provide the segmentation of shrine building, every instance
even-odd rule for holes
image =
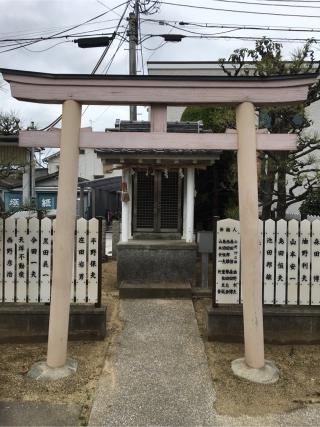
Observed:
[[[151,143],[149,147],[138,149],[125,148],[110,149],[106,148],[95,150],[107,170],[115,164],[122,168],[122,229],[121,240],[117,247],[118,271],[118,280],[121,294],[128,295],[124,289],[131,284],[165,283],[169,294],[172,290],[190,295],[190,285],[195,285],[197,247],[195,243],[194,224],[195,174],[198,170],[203,170],[214,163],[219,157],[220,150],[210,149],[197,150],[190,148],[177,149],[173,146],[165,149],[153,148]],[[168,122],[165,131],[169,134],[204,134],[202,122]],[[121,132],[150,132],[150,122],[117,121],[115,128],[106,131]]]

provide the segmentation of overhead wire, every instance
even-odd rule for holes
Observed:
[[[183,38],[206,39],[234,39],[252,41],[256,41],[258,37],[248,36],[234,36],[212,35],[208,35],[199,33],[199,35],[182,35]],[[276,37],[272,39],[272,40],[276,42],[291,43],[298,42],[306,42],[312,40],[316,42],[320,42],[320,39],[312,38],[313,39],[301,38],[286,38]],[[166,34],[146,34],[144,39],[141,41],[143,42],[151,38],[156,37],[161,37],[165,38]]]
[[[118,12],[116,12],[113,10],[103,2],[100,0],[96,0],[97,4],[98,3],[109,10],[110,11],[117,15],[118,17],[122,17],[121,16]]]
[[[249,30],[266,30],[270,31],[293,32],[320,32],[320,29],[312,27],[311,28],[305,27],[286,27],[280,26],[258,25],[243,25],[223,23],[198,22],[190,21],[185,21],[177,19],[175,20],[170,20],[146,18],[142,21],[152,23],[156,22],[160,25],[174,24],[178,24],[180,26],[193,26],[201,28],[233,28]]]
[[[293,3],[314,3],[319,4],[319,0],[265,0],[263,1],[267,1],[270,2],[268,1],[274,2],[274,1],[278,2]]]
[[[33,40],[40,41],[55,40],[59,39],[76,37],[93,36],[97,35],[97,31],[103,31],[112,29],[116,28],[113,26],[111,27],[106,27],[98,28],[93,30],[85,31],[78,33],[73,33],[64,35],[56,36],[41,37],[23,38],[0,39],[0,43],[3,42],[12,42],[35,41]]]
[[[48,32],[61,30],[66,29],[67,32],[70,27],[70,24],[69,26],[63,25],[65,26],[58,26],[54,27],[44,28],[42,30],[32,31],[20,30],[22,31],[13,31],[0,33],[0,37],[9,37],[11,33],[12,34],[16,35],[20,34],[20,36],[37,35],[45,34]],[[90,22],[86,24],[83,25],[85,26],[89,26],[98,24],[103,23],[115,21],[118,22],[118,19],[114,18],[113,19],[94,21],[96,22]],[[72,24],[75,25],[77,24]]]
[[[203,10],[221,11],[223,12],[238,13],[253,14],[273,16],[295,17],[300,18],[320,18],[320,15],[304,15],[296,14],[280,13],[272,12],[254,11],[229,9],[210,7],[206,6],[192,5],[184,3],[177,3],[165,1],[162,0],[161,4],[165,4],[165,5],[196,9]]]
[[[95,74],[101,64],[107,53],[109,49],[110,45],[110,43],[104,50],[101,55],[99,59],[95,65],[91,73],[92,75]],[[130,4],[130,0],[125,1],[127,2],[122,3],[122,5],[126,4],[126,5],[118,23],[117,27],[115,32],[117,32],[120,26],[126,12]],[[40,129],[43,130],[49,130],[54,126],[59,123],[62,117],[62,115],[60,115],[60,116],[44,128]],[[88,105],[83,112],[82,117],[88,109],[89,107]]]
[[[123,44],[126,40],[126,38],[125,37],[121,37],[117,47],[114,53],[111,58],[102,71],[103,74],[107,74],[116,56]],[[128,28],[128,25],[127,26]],[[125,31],[126,33],[126,30]]]
[[[126,4],[128,5],[128,0],[117,5],[111,10],[109,10],[87,20],[79,24],[73,26],[66,30],[61,31],[54,34],[51,36],[57,36],[71,30],[79,27],[93,21],[94,20],[109,13],[114,10]],[[3,53],[22,48],[22,47],[31,45],[32,44],[38,43],[42,40],[36,40],[38,41],[33,41],[26,44],[22,46],[18,46],[0,52],[1,53]]]
[[[38,50],[33,50],[24,46],[22,47],[29,52],[34,53],[41,53],[49,50],[56,47],[56,46],[67,43],[71,43],[73,42],[66,40],[68,41],[63,41],[56,43],[55,44],[44,49]]]
[[[316,6],[312,5],[307,5],[297,4],[299,5],[291,4],[287,4],[269,3],[265,3],[262,1],[256,2],[252,2],[244,0],[211,0],[211,1],[227,3],[241,4],[253,6],[271,6],[280,7],[303,8],[307,8],[320,9],[320,5]],[[273,1],[277,1],[275,0],[270,0]]]

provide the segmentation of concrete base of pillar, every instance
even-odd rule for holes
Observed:
[[[28,377],[39,381],[52,381],[61,379],[69,376],[75,373],[77,370],[78,362],[72,359],[67,359],[66,363],[63,367],[57,368],[52,368],[48,366],[46,362],[38,362],[33,365],[32,366],[27,374]]]
[[[271,384],[277,382],[279,378],[279,371],[274,362],[265,359],[265,367],[258,369],[249,367],[246,363],[244,358],[240,358],[232,361],[231,365],[234,375],[252,382],[264,384]]]

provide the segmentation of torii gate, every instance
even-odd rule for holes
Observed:
[[[264,358],[264,349],[261,270],[259,256],[258,195],[256,150],[296,150],[296,135],[260,134],[256,132],[255,106],[296,103],[302,102],[307,98],[308,86],[316,82],[316,74],[311,74],[269,77],[189,76],[154,76],[48,74],[16,70],[0,69],[5,80],[10,83],[12,96],[23,101],[63,105],[61,132],[21,131],[19,138],[21,145],[31,147],[61,147],[60,160],[56,228],[53,257],[53,274],[47,359],[46,366],[56,373],[66,367],[70,292],[77,187],[79,147],[94,148],[125,148],[139,149],[149,147],[156,148],[238,150],[238,175],[241,242],[241,275],[243,294],[243,306],[245,357],[239,361],[236,375],[259,382],[270,382],[277,379],[277,371],[274,365],[266,362]],[[224,134],[166,134],[166,108],[170,106],[204,105],[227,105],[236,107],[237,132]],[[112,133],[80,131],[82,104],[97,105],[151,105],[151,133]]]

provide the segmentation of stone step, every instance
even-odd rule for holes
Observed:
[[[192,291],[190,283],[174,283],[170,282],[162,283],[151,283],[147,284],[141,283],[130,283],[122,282],[119,287],[119,295],[121,299],[148,298],[159,298],[163,299],[170,298],[175,298],[192,299]]]

